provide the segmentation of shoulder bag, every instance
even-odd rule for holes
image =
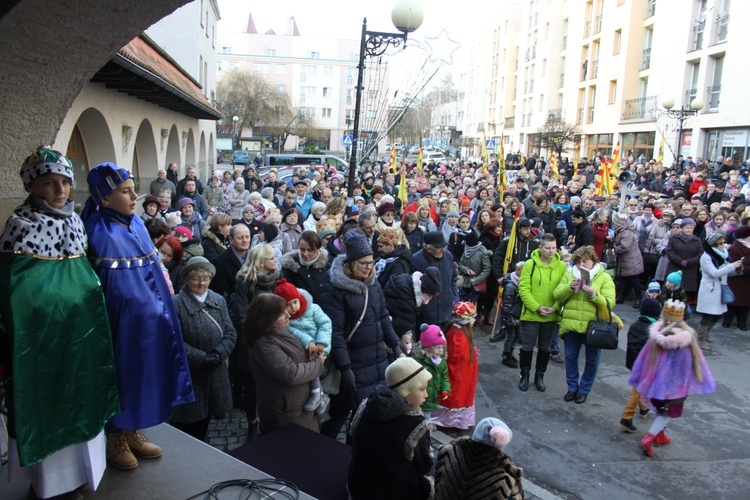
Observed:
[[[609,302],[605,297],[607,305],[607,309],[609,313],[609,321],[601,321],[597,309],[597,320],[589,322],[586,333],[586,346],[611,350],[617,349],[618,345],[618,324],[612,320],[612,314]]]
[[[329,356],[325,363],[327,370],[326,374],[321,379],[321,387],[322,391],[328,394],[338,395],[340,392],[341,372],[334,364],[331,356]],[[357,322],[346,339],[347,345],[350,340],[361,324],[368,306],[369,296],[369,288],[365,288],[365,303],[361,314]]]
[[[721,284],[721,304],[732,304],[735,300],[735,295],[731,289],[728,284]]]

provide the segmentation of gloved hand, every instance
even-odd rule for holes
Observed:
[[[449,392],[443,391],[439,394],[438,399],[438,400],[442,402],[446,401],[449,397]]]
[[[356,389],[355,377],[351,369],[347,369],[341,372],[340,392],[354,393]]]
[[[212,370],[219,366],[222,362],[220,355],[216,351],[212,351],[207,353],[201,365],[201,370],[207,371]]]

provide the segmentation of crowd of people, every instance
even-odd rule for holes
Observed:
[[[108,339],[96,383],[110,389],[109,403],[101,405],[86,432],[61,442],[61,447],[95,440],[107,421],[107,457],[114,466],[128,470],[137,466],[135,455],[149,459],[163,453],[138,430],[163,421],[204,440],[210,419],[238,407],[248,416],[248,440],[293,422],[336,439],[345,426],[353,451],[349,490],[354,498],[381,497],[400,484],[419,498],[458,487],[454,469],[472,453],[484,454],[497,469],[491,483],[514,498],[522,496],[521,472],[502,451],[511,433],[501,421],[475,423],[474,401],[480,354],[474,343],[477,326],[492,329],[491,343],[503,341],[502,365],[519,370],[518,389],[546,391],[544,378],[550,361],[565,364],[568,403],[585,404],[595,381],[602,349],[586,344],[587,327],[627,300],[642,314],[628,345],[628,368],[633,367],[633,392],[619,425],[632,433],[635,410],[676,417],[679,398],[714,390],[702,351],[710,352],[711,330],[719,322],[746,331],[750,294],[743,292],[750,281],[750,211],[746,206],[748,169],[729,160],[713,163],[680,159],[668,168],[655,161],[625,156],[619,170],[632,172],[633,181],[606,195],[595,187],[601,158],[581,159],[576,169],[562,157],[555,172],[536,154],[521,163],[518,155],[509,155],[503,165],[459,161],[390,167],[384,162],[362,165],[350,187],[342,174],[326,166],[301,166],[288,183],[279,182],[274,168],[261,177],[252,164],[239,171],[216,171],[203,183],[191,167],[180,180],[177,164],[159,172],[135,216],[137,195],[129,172],[112,164],[99,165],[88,176],[91,197],[78,220],[68,196],[73,177],[63,155],[40,148],[25,164],[21,174],[31,198],[10,219],[2,238],[3,279],[12,279],[19,255],[63,256],[55,267],[86,254],[103,285],[76,288],[76,293],[91,293],[110,313],[99,334]],[[680,385],[686,394],[653,392],[648,382],[653,366],[638,353],[657,355],[660,349],[688,351],[696,362],[679,365],[691,384]],[[430,425],[464,431],[475,428],[471,442],[459,440],[442,452],[433,486],[428,442]],[[30,291],[13,287],[12,300],[0,303],[9,344],[18,343],[13,327],[41,319],[13,305]],[[80,243],[74,248],[52,241],[37,241],[32,230],[48,217]],[[24,469],[44,460],[50,453],[30,436],[17,444]],[[66,342],[75,342],[95,319],[84,316],[66,327]],[[642,441],[644,451],[668,442],[660,421]],[[150,388],[142,374],[157,365],[167,382]],[[24,362],[13,348],[14,383],[21,384]],[[382,433],[401,435],[400,449],[386,449]],[[683,321],[696,312],[702,316],[696,332]],[[391,485],[378,480],[374,468],[399,479]],[[680,333],[679,346],[655,339]],[[52,263],[37,258],[41,280]],[[132,367],[135,349],[151,352]],[[581,373],[578,359],[583,347],[586,362]],[[60,360],[63,374],[75,360]],[[666,302],[671,316],[659,319]],[[155,400],[141,408],[144,394]],[[158,341],[147,336],[158,328]]]

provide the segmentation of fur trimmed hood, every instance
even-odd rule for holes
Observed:
[[[301,265],[299,261],[299,250],[294,250],[289,252],[288,252],[282,256],[281,263],[282,269],[288,269],[296,273],[299,272]],[[311,269],[325,269],[328,263],[328,251],[324,248],[319,249],[319,256],[315,263],[312,264]]]
[[[345,262],[345,253],[336,257],[330,270],[330,282],[335,287],[359,295],[364,295],[367,288],[374,283],[375,279],[374,275],[363,281],[351,278],[346,275],[343,269]]]
[[[675,325],[665,336],[662,332],[665,326],[663,320],[659,320],[651,325],[649,329],[649,337],[661,348],[669,350],[677,349],[691,345],[694,338],[693,332]]]
[[[421,289],[421,284],[420,279],[421,281],[422,272],[417,271],[412,274],[412,283],[417,307],[421,307],[423,300],[423,295]]]

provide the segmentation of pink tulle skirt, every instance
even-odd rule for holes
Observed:
[[[430,420],[433,424],[443,427],[467,430],[475,425],[475,406],[456,409],[441,408],[432,412],[425,412],[425,417]]]

